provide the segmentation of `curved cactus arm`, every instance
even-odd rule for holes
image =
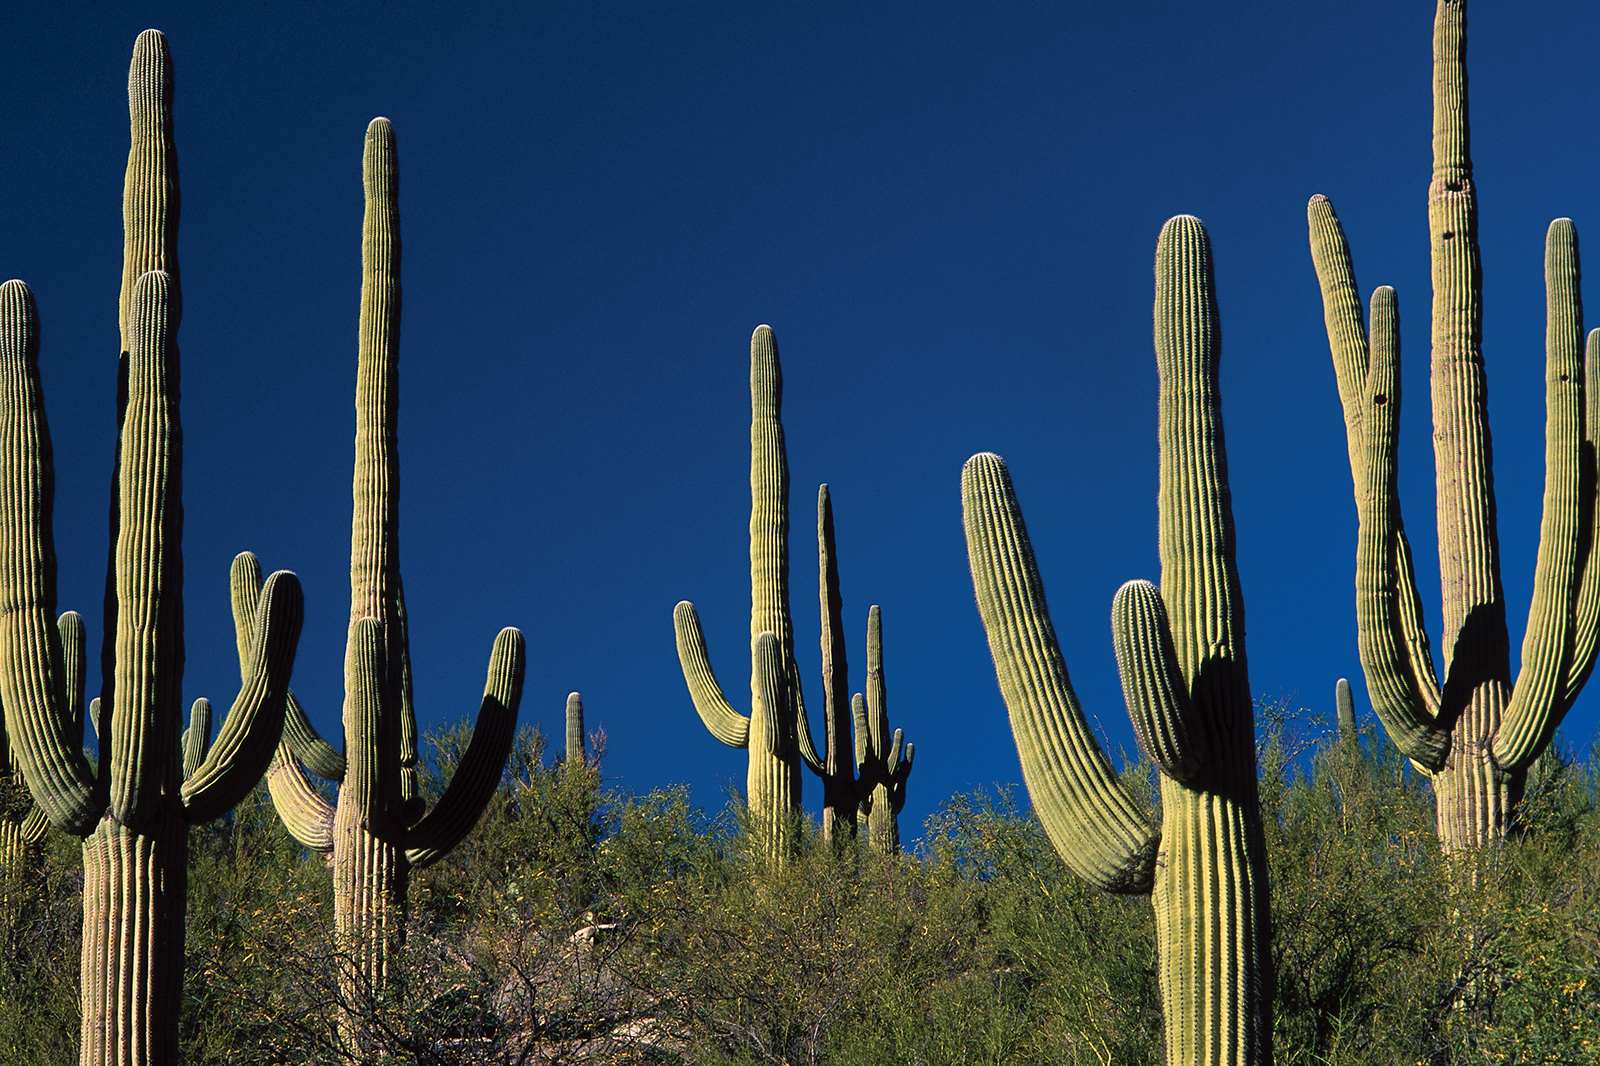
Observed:
[[[426,802],[420,794],[417,766],[419,757],[413,695],[407,621],[402,580],[395,564],[395,610],[392,623],[387,629],[390,652],[398,661],[397,689],[399,694],[399,762],[403,825],[412,826],[421,819],[426,809]]]
[[[678,653],[685,680],[695,707],[706,727],[714,737],[730,747],[743,748],[748,746],[750,719],[734,710],[728,701],[710,666],[703,631],[692,603],[682,600],[673,611]]]
[[[230,810],[252,790],[267,769],[281,738],[287,693],[303,619],[303,595],[296,575],[281,570],[268,578],[258,604],[250,670],[216,740],[200,766],[183,783],[181,794],[189,821],[198,823],[211,820]]]
[[[99,820],[106,803],[82,750],[81,723],[75,728],[63,700],[63,655],[55,621],[55,562],[51,524],[54,485],[51,450],[38,373],[38,324],[34,299],[24,282],[12,280],[0,285],[0,556],[9,562],[0,572],[0,697],[11,750],[43,815],[57,828],[80,837],[88,834]]]
[[[1152,885],[1159,834],[1118,779],[1092,735],[1072,687],[1049,617],[1039,573],[1007,468],[998,456],[986,453],[971,457],[962,471],[963,517],[976,596],[1030,795],[1051,841],[1074,872],[1105,891],[1148,893]]]
[[[1600,515],[1600,329],[1590,330],[1587,338],[1584,365],[1584,437],[1580,461],[1588,537],[1582,563],[1583,570],[1576,602],[1572,647],[1564,693],[1564,704],[1568,710],[1589,677],[1596,662],[1597,637],[1600,633],[1600,545],[1596,544],[1595,528]]]
[[[86,633],[81,616],[76,611],[66,611],[58,617],[57,626],[62,648],[62,676],[64,707],[70,723],[70,734],[81,749],[83,739],[84,717]]]
[[[182,736],[183,759],[182,763],[184,780],[190,779],[204,761],[211,748],[212,707],[209,699],[203,697],[196,699],[191,708],[189,724]]]
[[[89,702],[87,717],[89,722],[93,728],[97,739],[103,734],[102,700],[99,696]]]
[[[291,690],[287,696],[282,738],[292,753],[313,773],[326,780],[341,781],[344,774],[344,755],[320,737]],[[262,568],[253,553],[245,551],[235,557],[230,572],[231,603],[242,680],[248,675],[256,614],[263,582]]]
[[[912,770],[914,759],[914,744],[904,742],[903,731],[897,728],[894,733],[893,743],[888,762],[888,779],[886,786],[892,801],[892,809],[897,815],[903,809],[906,796],[906,784]]]
[[[1177,658],[1166,610],[1159,591],[1148,581],[1137,580],[1125,583],[1114,596],[1112,612],[1113,642],[1127,708],[1140,750],[1165,774],[1180,783],[1195,779],[1207,762],[1205,731],[1197,719]]]
[[[567,763],[582,766],[586,760],[584,714],[581,696],[579,692],[571,692],[566,701],[565,723],[566,743],[564,758]]]
[[[123,423],[116,577],[118,603],[116,668],[111,719],[109,811],[121,824],[140,824],[160,809],[169,772],[168,753],[177,752],[181,670],[183,658],[181,579],[181,439],[177,387],[177,346],[170,313],[170,285],[166,274],[154,270],[138,278],[129,307],[128,404]]]
[[[1373,294],[1371,308],[1373,331],[1369,369],[1363,385],[1365,432],[1363,442],[1363,488],[1358,497],[1357,603],[1358,647],[1375,711],[1398,750],[1427,770],[1437,770],[1445,761],[1450,737],[1448,729],[1437,724],[1437,704],[1426,707],[1415,683],[1418,673],[1399,636],[1407,590],[1399,584],[1400,528],[1397,471],[1399,408],[1399,338],[1397,304],[1393,288],[1379,287]]]
[[[1545,252],[1545,276],[1547,293],[1546,438],[1546,469],[1543,511],[1532,599],[1522,648],[1521,667],[1490,752],[1503,770],[1517,771],[1529,766],[1545,746],[1564,713],[1576,604],[1581,584],[1581,552],[1586,535],[1580,449],[1585,440],[1582,319],[1578,293],[1579,268],[1576,230],[1571,219],[1559,218],[1549,224]]]
[[[1347,430],[1347,450],[1358,507],[1366,485],[1365,458],[1376,443],[1367,437],[1369,354],[1371,345],[1362,314],[1348,242],[1328,197],[1318,194],[1310,199],[1307,210],[1311,252],[1324,302],[1325,323]],[[1416,693],[1407,702],[1423,706],[1430,716],[1437,713],[1441,700],[1426,633],[1423,628],[1420,598],[1416,589],[1411,553],[1395,504],[1394,515],[1398,544],[1393,548],[1397,602],[1398,638],[1408,653],[1404,668]]]
[[[1352,690],[1347,678],[1340,678],[1336,683],[1335,698],[1337,727],[1339,736],[1343,741],[1357,737],[1357,729]]]
[[[286,742],[280,740],[265,778],[274,807],[285,827],[294,839],[309,849],[322,852],[332,851],[335,810],[314,788],[300,763]]]
[[[39,843],[44,837],[50,823],[40,807],[33,805],[22,820],[19,831],[22,843],[26,846],[31,846]]]
[[[790,735],[784,724],[785,698],[788,692],[781,649],[775,634],[764,632],[758,636],[752,648],[752,656],[758,681],[757,702],[751,717],[750,745],[763,751],[775,759],[781,759],[789,753]]]
[[[869,722],[869,712],[864,694],[858,692],[852,696],[853,750],[855,760],[858,798],[864,800],[869,796],[873,786],[872,775],[873,750],[871,744],[871,728]]]
[[[422,868],[439,860],[465,838],[479,819],[499,783],[512,744],[525,673],[526,655],[525,639],[518,629],[508,627],[500,632],[494,644],[481,708],[468,748],[444,793],[432,811],[405,835],[406,857],[413,867]]]

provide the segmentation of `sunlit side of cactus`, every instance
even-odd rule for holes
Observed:
[[[1267,867],[1257,793],[1252,709],[1243,644],[1243,610],[1236,569],[1217,380],[1219,342],[1208,237],[1198,220],[1180,215],[1163,227],[1156,258],[1155,344],[1161,381],[1159,531],[1162,589],[1140,580],[1123,585],[1112,606],[1113,635],[1124,693],[1140,747],[1160,771],[1163,824],[1159,834],[1119,780],[1094,739],[1075,694],[1045,604],[1042,583],[1008,471],[997,455],[979,454],[963,470],[963,510],[975,590],[1030,795],[1049,837],[1070,868],[1103,890],[1153,894],[1168,1064],[1234,1064],[1271,1062],[1272,967]]]

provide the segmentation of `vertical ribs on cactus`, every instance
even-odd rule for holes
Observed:
[[[122,334],[117,455],[114,467],[101,695],[90,712],[101,744],[97,770],[83,754],[84,636],[76,614],[56,616],[56,568],[51,521],[55,477],[38,371],[38,321],[33,296],[20,280],[0,284],[0,559],[0,695],[10,752],[36,807],[21,824],[35,831],[40,818],[83,840],[84,886],[80,1062],[135,1065],[177,1062],[183,975],[188,827],[224,814],[257,783],[278,742],[303,611],[299,581],[289,572],[274,573],[259,596],[241,689],[214,743],[210,739],[209,701],[197,701],[185,736],[180,701],[183,664],[181,445],[178,386],[177,172],[171,119],[172,67],[166,39],[154,30],[139,35],[128,75],[131,143],[124,196],[124,270],[119,313]]]
[[[1209,242],[1199,220],[1179,215],[1163,227],[1156,255],[1155,344],[1160,380],[1159,590],[1147,581],[1130,581],[1117,592],[1112,609],[1113,641],[1126,702],[1140,748],[1159,770],[1162,818],[1160,831],[1114,771],[1095,740],[1073,689],[1045,602],[1043,585],[1007,466],[992,453],[973,456],[962,471],[963,513],[976,596],[1030,795],[1045,830],[1070,869],[1104,891],[1152,894],[1168,1064],[1270,1063],[1273,976],[1266,858],[1257,794],[1253,725],[1217,382],[1219,343]]]
[[[500,780],[513,739],[525,670],[525,641],[518,629],[506,628],[495,638],[478,717],[468,749],[438,803],[427,813],[416,787],[417,742],[405,609],[398,555],[398,352],[400,297],[397,152],[389,120],[376,117],[366,131],[363,166],[365,203],[356,406],[357,422],[351,568],[351,612],[347,643],[343,721],[347,750],[342,756],[317,735],[296,699],[289,700],[283,740],[274,755],[267,782],[277,811],[292,835],[308,848],[332,853],[335,876],[335,927],[354,964],[346,991],[362,996],[385,982],[388,956],[403,925],[409,871],[436,863],[472,831]],[[261,584],[259,571],[244,565],[235,569],[234,586],[244,607]],[[306,770],[340,784],[336,802],[330,805],[312,784]],[[240,648],[252,638],[250,611],[234,612]],[[359,1026],[347,1019],[346,1035],[359,1043]]]
[[[1546,237],[1546,473],[1541,532],[1520,671],[1513,684],[1497,538],[1481,327],[1481,283],[1476,220],[1476,190],[1468,150],[1464,0],[1439,0],[1434,29],[1433,173],[1428,195],[1433,291],[1431,375],[1442,593],[1443,683],[1435,673],[1398,497],[1399,341],[1397,299],[1393,288],[1376,288],[1364,322],[1348,243],[1329,199],[1317,194],[1308,205],[1310,241],[1344,418],[1357,509],[1356,602],[1359,652],[1373,706],[1395,746],[1433,780],[1440,845],[1448,852],[1485,845],[1502,835],[1533,764],[1593,670],[1600,619],[1600,569],[1594,559],[1600,403],[1595,375],[1600,339],[1592,332],[1584,355],[1576,232],[1568,218],[1552,221]]]
[[[781,417],[782,375],[775,334],[764,324],[753,332],[750,345],[751,423],[751,716],[735,711],[712,671],[701,625],[693,604],[682,600],[673,611],[677,649],[692,702],[711,735],[731,747],[748,749],[747,804],[769,854],[778,858],[790,848],[789,827],[800,815],[802,761],[824,781],[823,836],[831,841],[837,830],[854,837],[861,805],[872,803],[873,788],[881,783],[886,789],[884,840],[898,840],[891,821],[904,802],[904,786],[911,767],[911,745],[895,762],[893,780],[858,776],[858,770],[889,765],[888,755],[864,740],[865,715],[852,715],[843,634],[831,502],[827,485],[818,487],[819,592],[822,616],[822,665],[827,748],[819,757],[811,735],[794,658],[788,590],[788,470]],[[844,734],[856,724],[856,767],[843,758]]]

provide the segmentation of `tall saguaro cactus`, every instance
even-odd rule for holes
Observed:
[[[417,737],[398,546],[398,352],[400,297],[399,267],[398,168],[394,131],[386,118],[375,118],[367,129],[364,150],[365,209],[362,248],[363,267],[356,397],[357,420],[351,567],[351,610],[345,662],[344,729],[347,747],[343,759],[317,736],[295,700],[289,701],[288,722],[267,781],[276,807],[289,832],[309,848],[332,852],[335,889],[335,927],[352,963],[344,987],[347,1008],[356,1006],[387,979],[388,960],[403,926],[409,871],[437,862],[470,832],[497,787],[512,743],[525,669],[525,642],[518,629],[504,628],[495,639],[476,726],[468,749],[438,804],[425,817],[416,788]],[[309,782],[305,769],[341,782],[336,804],[329,804]],[[359,1044],[363,1037],[358,1011],[346,1016],[345,1035]],[[235,585],[251,591],[259,585],[259,571],[235,572]],[[250,612],[235,611],[241,648],[250,635]]]
[[[1041,579],[1008,471],[999,457],[983,453],[968,460],[962,478],[964,521],[976,595],[1030,794],[1050,839],[1071,869],[1103,890],[1153,894],[1168,1065],[1271,1063],[1272,973],[1267,867],[1257,793],[1253,724],[1217,382],[1219,340],[1208,236],[1197,219],[1179,215],[1163,227],[1156,256],[1155,344],[1160,375],[1159,589],[1145,581],[1131,581],[1118,591],[1112,610],[1114,642],[1123,689],[1140,747],[1159,769],[1163,822],[1159,833],[1120,782],[1096,743],[1074,692],[1047,612]]]
[[[1540,544],[1519,676],[1513,684],[1498,550],[1481,329],[1481,282],[1476,223],[1476,191],[1468,148],[1464,0],[1439,0],[1434,29],[1433,175],[1428,194],[1433,290],[1431,371],[1442,610],[1443,684],[1436,678],[1399,505],[1396,476],[1399,402],[1398,312],[1394,289],[1382,286],[1372,294],[1369,322],[1364,322],[1347,241],[1328,198],[1314,195],[1308,207],[1310,240],[1345,421],[1359,523],[1356,586],[1360,657],[1375,710],[1395,745],[1433,780],[1439,840],[1447,852],[1479,847],[1502,835],[1527,774],[1592,671],[1600,622],[1600,566],[1595,565],[1596,446],[1600,439],[1600,390],[1594,386],[1600,343],[1592,333],[1584,359],[1576,233],[1568,218],[1551,222],[1546,241],[1547,333],[1546,479]]]
[[[126,193],[119,457],[113,501],[104,687],[95,721],[101,739],[98,771],[91,769],[82,752],[83,638],[74,614],[55,621],[55,561],[51,521],[55,477],[38,373],[38,322],[32,295],[20,280],[0,284],[0,692],[11,749],[40,813],[59,829],[84,838],[81,1063],[138,1065],[176,1063],[183,976],[188,826],[224,814],[257,783],[279,738],[303,609],[298,581],[286,571],[273,575],[260,596],[244,684],[214,744],[210,743],[209,702],[196,701],[188,731],[183,731],[180,698],[183,662],[181,439],[178,401],[177,280],[171,272],[177,217],[176,171],[171,128],[172,68],[166,41],[157,31],[146,31],[136,42],[129,82],[132,136]]]
[[[788,851],[790,823],[799,816],[802,784],[799,768],[801,760],[824,780],[824,836],[831,839],[839,825],[854,834],[858,804],[870,794],[873,781],[860,784],[841,754],[848,686],[842,640],[837,631],[840,600],[834,548],[831,505],[826,484],[819,488],[818,509],[820,592],[823,614],[823,660],[828,746],[827,756],[819,756],[812,740],[795,663],[788,591],[788,471],[781,418],[782,376],[775,334],[764,324],[753,332],[750,345],[751,427],[751,715],[742,715],[731,706],[711,668],[702,628],[693,604],[684,600],[675,607],[674,622],[679,660],[695,707],[711,734],[731,747],[748,748],[747,802],[763,847],[775,858]],[[911,761],[908,746],[900,782],[901,794]]]

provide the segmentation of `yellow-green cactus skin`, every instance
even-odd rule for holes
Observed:
[[[11,751],[43,819],[84,840],[81,1063],[141,1066],[177,1063],[184,960],[188,826],[225,814],[257,784],[280,737],[303,608],[298,581],[286,571],[271,576],[258,598],[240,693],[212,743],[209,700],[197,700],[185,731],[180,697],[183,663],[181,440],[178,397],[177,284],[168,267],[178,218],[171,124],[172,68],[166,40],[148,30],[135,45],[129,92],[133,139],[128,172],[125,282],[121,302],[124,340],[117,489],[114,499],[105,685],[93,715],[101,746],[97,773],[83,755],[83,633],[75,614],[55,619],[55,561],[51,521],[55,477],[38,373],[38,319],[32,295],[20,280],[0,285],[0,594],[0,694]]]
[[[345,974],[346,998],[358,1003],[388,980],[388,960],[403,929],[409,871],[436,863],[470,833],[498,784],[513,740],[526,663],[525,640],[516,628],[502,629],[494,643],[478,718],[468,749],[437,806],[427,813],[416,786],[417,740],[404,600],[399,564],[398,346],[401,291],[397,148],[392,124],[381,116],[368,124],[362,157],[365,200],[358,352],[351,569],[351,612],[346,650],[343,719],[346,750],[342,757],[316,734],[296,699],[289,699],[284,735],[268,774],[269,790],[283,823],[308,848],[333,853],[336,931],[357,965]],[[251,637],[250,599],[260,583],[259,571],[242,567],[233,576],[242,609],[234,614],[241,649]],[[331,805],[310,782],[307,770],[341,784]],[[344,1035],[359,1046],[360,1025],[347,1018]]]
[[[873,762],[858,729],[855,766],[843,759],[844,735],[851,727],[849,691],[830,494],[826,483],[818,488],[819,593],[822,613],[822,665],[827,748],[819,757],[811,735],[794,660],[788,589],[788,512],[789,478],[781,417],[782,373],[776,338],[769,325],[756,328],[750,342],[751,421],[751,492],[750,547],[751,569],[752,714],[747,717],[733,708],[712,670],[701,624],[693,604],[682,600],[673,611],[679,660],[693,704],[710,733],[730,747],[748,748],[747,799],[753,827],[769,857],[780,858],[790,849],[792,827],[800,814],[802,761],[824,781],[823,837],[855,836],[861,805],[870,803],[877,776],[860,776],[862,770],[888,766],[887,754]],[[903,805],[905,780],[911,769],[911,745],[898,760],[892,803]]]
[[[1253,721],[1217,381],[1219,339],[1208,237],[1198,219],[1179,215],[1163,227],[1156,256],[1155,345],[1160,378],[1159,588],[1140,580],[1123,585],[1112,606],[1113,636],[1125,697],[1140,747],[1160,771],[1162,825],[1159,833],[1102,755],[1076,697],[1047,611],[1040,575],[1006,465],[992,453],[973,456],[963,471],[963,509],[974,588],[1031,798],[1048,835],[1070,868],[1102,890],[1152,894],[1168,1066],[1270,1063],[1273,974],[1267,864],[1257,795]]]
[[[1552,221],[1546,239],[1546,476],[1540,543],[1519,675],[1513,683],[1498,549],[1481,332],[1481,277],[1476,222],[1476,190],[1468,148],[1464,0],[1439,0],[1433,42],[1433,169],[1428,198],[1433,293],[1431,375],[1442,608],[1443,684],[1436,677],[1398,498],[1399,333],[1395,290],[1378,287],[1364,322],[1347,240],[1328,198],[1314,195],[1308,206],[1311,252],[1323,296],[1325,319],[1344,416],[1359,524],[1356,571],[1359,652],[1374,708],[1393,742],[1433,782],[1440,845],[1449,852],[1489,845],[1504,833],[1527,774],[1593,669],[1600,618],[1600,567],[1594,564],[1595,455],[1600,436],[1600,398],[1594,385],[1600,341],[1591,333],[1585,357],[1575,229],[1568,218]]]

